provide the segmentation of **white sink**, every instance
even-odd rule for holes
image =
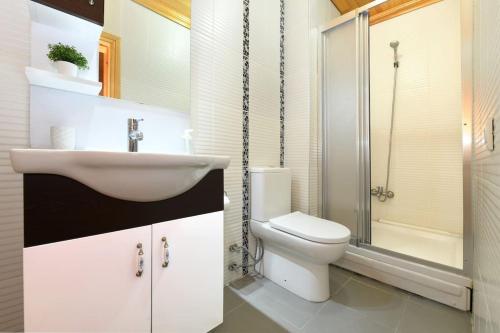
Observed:
[[[68,177],[88,186],[101,193],[119,199],[143,202],[163,200],[176,196],[188,190],[198,183],[209,171],[216,169],[224,169],[228,167],[230,159],[226,156],[190,155],[179,155],[148,153],[141,153],[94,151],[78,151],[39,149],[14,149],[9,152],[13,168],[16,172],[23,173],[54,174]]]

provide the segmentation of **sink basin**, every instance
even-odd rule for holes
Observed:
[[[188,190],[198,183],[209,171],[216,169],[225,169],[229,165],[230,159],[226,156],[190,155],[180,155],[149,153],[114,152],[98,151],[79,151],[40,149],[14,149],[9,152],[13,168],[16,172],[23,173],[51,174],[69,177],[82,183],[105,195],[124,200],[144,202],[164,200],[178,195]]]

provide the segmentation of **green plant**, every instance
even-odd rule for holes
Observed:
[[[55,44],[48,44],[49,52],[47,55],[50,60],[54,62],[57,61],[64,61],[72,63],[76,65],[80,70],[84,70],[89,68],[87,59],[79,52],[78,52],[74,46],[67,45],[60,43]]]

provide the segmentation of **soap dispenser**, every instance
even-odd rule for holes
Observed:
[[[185,153],[188,154],[192,154],[192,134],[194,130],[192,129],[186,129],[185,131],[184,129],[184,133],[182,136],[185,142]]]

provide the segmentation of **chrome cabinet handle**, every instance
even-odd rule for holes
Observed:
[[[162,261],[162,267],[166,268],[169,264],[169,246],[167,240],[168,239],[164,236],[161,240],[163,242]]]
[[[137,247],[138,251],[137,264],[137,270],[136,275],[137,277],[141,277],[143,273],[144,265],[144,259],[143,257],[144,253],[142,243],[138,243],[136,247]]]
[[[89,5],[93,6],[95,4],[95,0],[89,0]]]

